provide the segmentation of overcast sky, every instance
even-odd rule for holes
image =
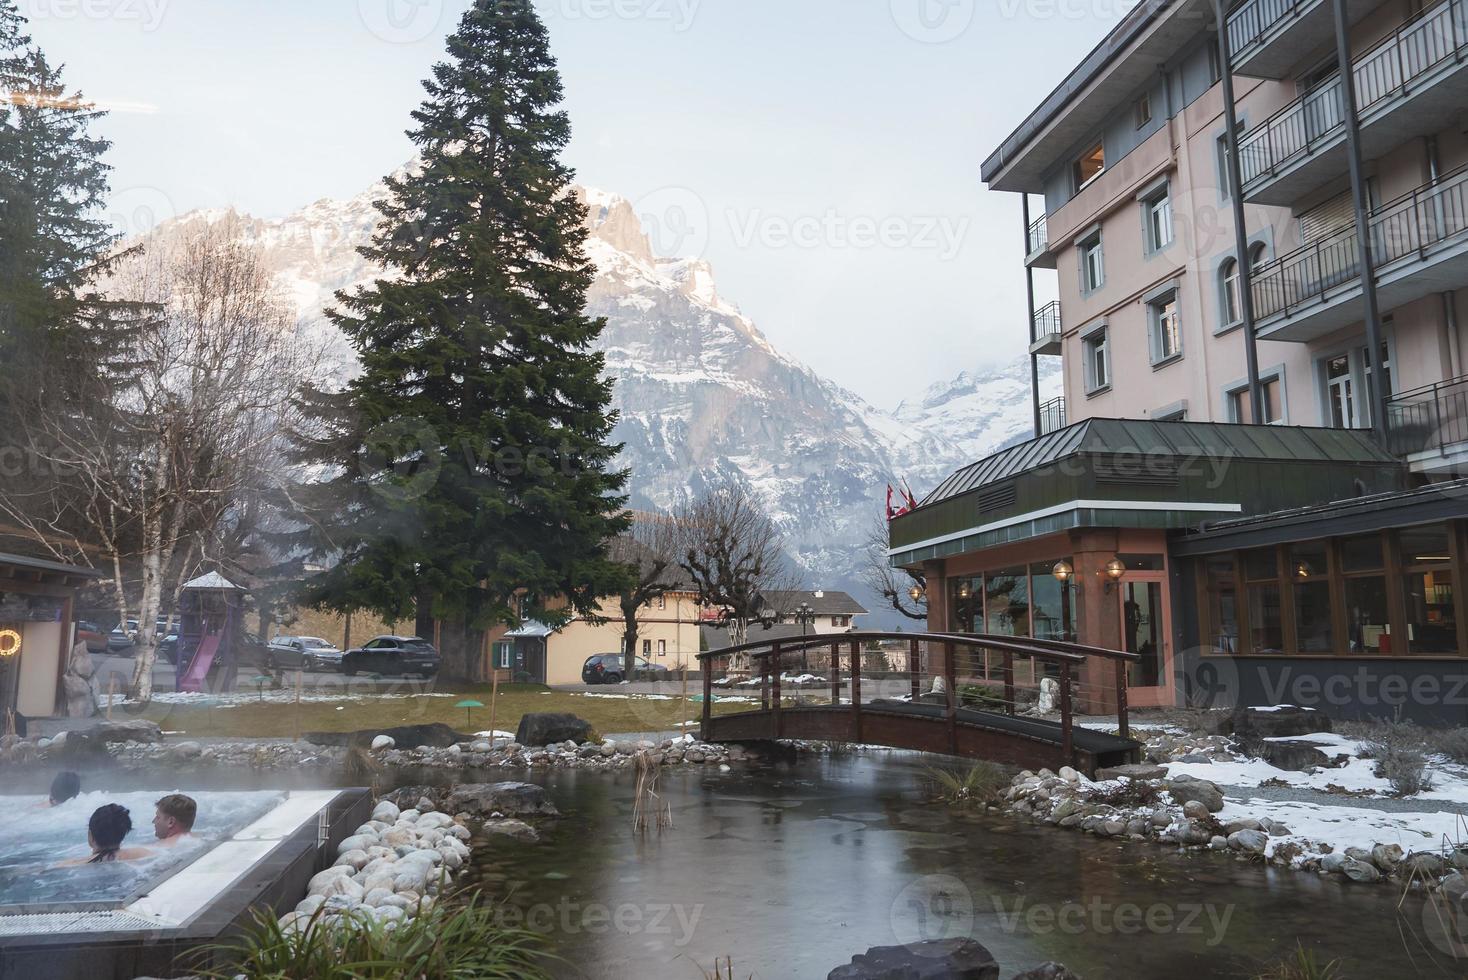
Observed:
[[[538,0],[563,72],[575,136],[567,155],[582,181],[636,201],[661,251],[703,255],[713,263],[721,292],[753,318],[776,346],[884,408],[956,373],[1019,357],[1026,346],[1019,198],[982,189],[979,164],[1130,7],[1130,0]],[[117,107],[102,132],[114,141],[114,213],[120,221],[230,204],[262,217],[279,216],[322,197],[351,196],[410,157],[407,117],[467,0],[18,0],[36,39],[88,96]]]

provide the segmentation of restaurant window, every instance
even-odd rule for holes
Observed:
[[[1329,549],[1327,542],[1317,541],[1291,546],[1289,553],[1289,568],[1292,585],[1295,626],[1295,653],[1335,653],[1331,591]]]
[[[1172,206],[1168,187],[1165,186],[1143,201],[1145,248],[1147,254],[1153,254],[1166,248],[1173,242],[1173,221]]]
[[[1027,571],[1023,566],[991,573],[985,577],[985,588],[986,632],[997,635],[1014,636],[1029,636],[1030,607]]]
[[[979,576],[953,578],[950,583],[950,627],[953,631],[961,633],[975,633],[983,631],[983,578]]]
[[[1446,524],[1402,530],[1399,537],[1403,569],[1406,616],[1406,652],[1414,654],[1454,654],[1458,652],[1458,628],[1451,530]]]
[[[1105,282],[1105,270],[1103,241],[1101,235],[1098,233],[1079,244],[1081,263],[1080,274],[1083,293],[1090,293],[1101,289]]]
[[[1342,539],[1338,548],[1344,581],[1344,593],[1346,612],[1347,648],[1350,653],[1387,654],[1392,653],[1389,605],[1383,544],[1381,534]]]
[[[1255,654],[1284,653],[1282,602],[1276,554],[1273,549],[1258,549],[1244,553],[1244,569],[1250,629],[1249,652]]]
[[[1159,365],[1181,356],[1182,351],[1181,331],[1178,308],[1178,297],[1175,290],[1148,304],[1149,331],[1151,344],[1151,364]]]
[[[1062,558],[1034,564],[1031,569],[1030,621],[1035,638],[1072,642],[1076,639],[1075,626],[1074,583],[1070,581],[1062,582],[1054,577],[1054,568]],[[1064,558],[1065,563],[1073,565],[1072,559]]]
[[[1103,326],[1082,339],[1084,355],[1084,377],[1087,393],[1091,394],[1107,389],[1110,385],[1110,364],[1108,334],[1108,328]]]
[[[1260,378],[1260,386],[1263,415],[1262,424],[1277,424],[1283,420],[1283,381],[1279,373],[1273,376]],[[1240,424],[1255,424],[1252,401],[1248,386],[1229,392],[1230,415],[1233,421]]]
[[[1239,652],[1239,631],[1237,573],[1233,557],[1208,559],[1204,564],[1205,606],[1208,633],[1206,642],[1211,652],[1221,654],[1235,654]]]

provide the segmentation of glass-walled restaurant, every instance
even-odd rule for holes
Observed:
[[[1195,599],[1184,618],[1184,642],[1191,644],[1181,676],[1187,702],[1207,706],[1290,703],[1319,708],[1339,717],[1414,719],[1431,723],[1468,723],[1468,610],[1462,582],[1468,566],[1468,519],[1360,530],[1197,555],[1199,542],[1182,541],[1179,550],[1195,554],[1174,557]],[[1322,532],[1333,524],[1364,524],[1338,518],[1320,522]],[[1390,515],[1379,515],[1376,523],[1390,522]]]

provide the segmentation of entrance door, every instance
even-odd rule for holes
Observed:
[[[1121,620],[1124,650],[1141,655],[1141,660],[1128,665],[1128,703],[1140,706],[1168,706],[1174,703],[1170,621],[1165,574],[1158,572],[1129,572],[1120,585]]]

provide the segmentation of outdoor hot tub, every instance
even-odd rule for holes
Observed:
[[[88,856],[87,822],[95,808],[112,802],[129,808],[133,825],[124,848],[156,846],[151,822],[160,792],[88,792],[55,808],[42,807],[43,796],[0,796],[6,816],[0,822],[0,978],[131,978],[144,975],[170,975],[175,958],[196,947],[213,943],[251,920],[251,907],[268,906],[279,913],[293,907],[335,846],[370,816],[371,800],[366,790],[194,792],[179,788],[199,803],[193,837],[140,860],[63,868],[58,863]]]

